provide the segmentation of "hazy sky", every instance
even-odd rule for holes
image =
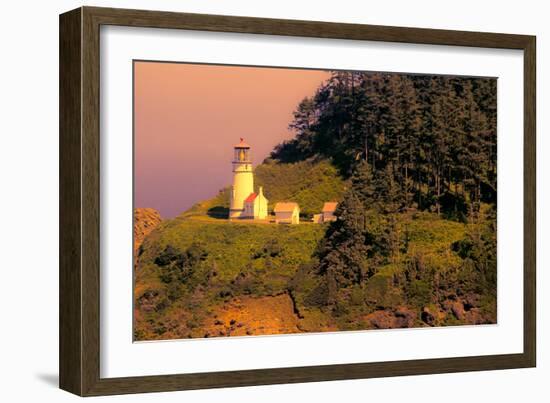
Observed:
[[[134,195],[136,207],[151,207],[157,209],[164,218],[174,217],[199,201],[216,195],[218,190],[232,183],[231,161],[234,146],[241,136],[250,144],[254,166],[262,162],[276,144],[293,136],[288,127],[294,109],[305,96],[310,96],[329,74],[323,71],[310,70],[141,62],[135,62],[135,184]]]

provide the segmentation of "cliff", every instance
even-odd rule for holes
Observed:
[[[144,238],[155,229],[162,220],[160,213],[156,210],[152,208],[135,208],[134,211],[134,256],[137,256],[137,252],[139,248],[143,242]]]

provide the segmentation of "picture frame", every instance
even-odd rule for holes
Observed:
[[[534,36],[506,34],[288,20],[88,7],[82,7],[60,15],[60,291],[59,295],[60,341],[60,388],[81,396],[89,396],[306,382],[520,368],[536,367],[536,71],[536,40]],[[523,162],[523,190],[524,198],[523,221],[523,353],[511,354],[292,367],[163,375],[104,378],[100,377],[100,238],[100,97],[100,26],[121,26],[231,33],[238,33],[363,41],[523,50]]]

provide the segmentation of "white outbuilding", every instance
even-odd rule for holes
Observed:
[[[312,219],[313,223],[315,223],[319,224],[323,223],[323,215],[321,214],[314,214]]]
[[[325,202],[323,206],[322,213],[322,222],[329,222],[334,221],[338,218],[334,215],[334,213],[338,204],[337,202]]]
[[[241,218],[252,219],[258,219],[262,220],[267,218],[268,212],[268,201],[265,197],[263,193],[263,187],[259,186],[259,193],[252,193],[245,199],[243,212],[241,214]]]
[[[277,202],[274,208],[275,218],[275,222],[278,224],[299,224],[299,216],[300,212],[299,205],[294,202]]]

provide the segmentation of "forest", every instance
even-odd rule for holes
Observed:
[[[497,119],[496,96],[496,78],[479,78],[352,72],[333,72],[331,78],[319,88],[313,97],[304,99],[296,109],[290,128],[296,132],[296,137],[277,146],[270,157],[282,162],[294,162],[320,155],[331,158],[344,177],[349,177],[362,161],[367,162],[371,173],[384,188],[392,188],[402,207],[416,205],[422,209],[431,209],[448,214],[458,214],[467,212],[467,201],[496,203],[496,127]]]
[[[496,79],[355,72],[333,72],[331,78],[319,88],[313,97],[304,99],[296,109],[290,128],[296,132],[295,138],[276,147],[271,155],[272,159],[288,163],[316,156],[328,157],[351,184],[335,212],[339,219],[330,225],[304,276],[312,273],[321,278],[316,288],[304,297],[315,305],[327,305],[338,311],[338,305],[347,307],[352,292],[359,293],[361,302],[370,296],[364,294],[367,281],[378,273],[390,274],[392,287],[412,303],[420,295],[419,310],[433,302],[440,306],[450,299],[493,297],[496,302],[496,215],[497,187],[496,125],[497,121],[496,92]],[[452,243],[451,250],[463,259],[458,270],[427,264],[425,254],[409,249],[410,237],[406,223],[407,212],[414,212],[413,217],[422,211],[431,212],[441,219],[465,223],[467,227],[465,238]]]

